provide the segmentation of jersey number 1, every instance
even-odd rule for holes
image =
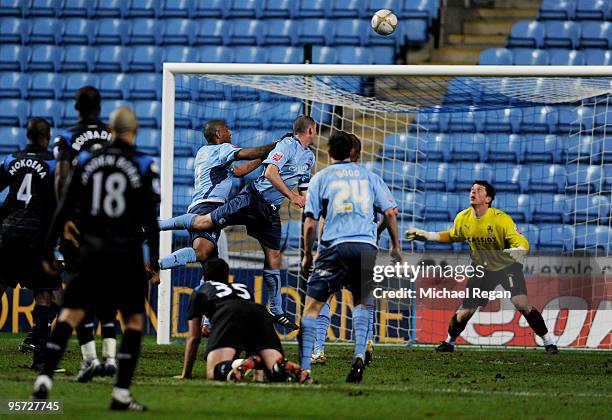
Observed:
[[[121,173],[114,173],[109,176],[104,183],[104,189],[102,184],[104,173],[98,172],[93,177],[93,192],[91,214],[95,216],[99,214],[101,203],[105,214],[111,218],[116,218],[121,216],[125,210],[126,204],[124,193],[127,186],[127,181],[125,176]],[[104,193],[104,199],[101,198]]]

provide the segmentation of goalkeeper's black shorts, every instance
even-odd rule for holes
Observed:
[[[469,278],[466,287],[467,297],[464,299],[462,307],[468,309],[474,309],[486,306],[490,300],[484,297],[475,297],[479,291],[484,291],[488,292],[492,291],[500,284],[506,291],[510,291],[512,297],[519,295],[526,295],[527,291],[525,279],[523,272],[523,266],[519,263],[514,263],[505,268],[497,271],[484,271],[484,277],[473,276]]]

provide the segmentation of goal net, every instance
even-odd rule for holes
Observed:
[[[487,180],[498,190],[493,206],[509,214],[532,247],[524,265],[529,302],[541,311],[550,330],[564,347],[612,348],[612,285],[606,274],[611,266],[612,141],[606,137],[612,132],[612,109],[608,108],[612,84],[612,68],[436,66],[221,65],[166,63],[164,69],[162,148],[162,218],[185,213],[193,191],[193,158],[203,144],[202,125],[209,119],[226,119],[232,132],[232,143],[244,147],[269,144],[291,131],[293,118],[304,113],[316,119],[320,133],[313,147],[316,154],[315,172],[328,165],[327,139],[336,129],[356,134],[362,141],[361,163],[382,177],[398,203],[400,236],[411,225],[431,231],[449,230],[458,211],[469,207],[469,190],[474,180]],[[415,291],[414,297],[376,299],[375,341],[382,344],[434,343],[446,337],[448,321],[462,301],[459,297],[420,295],[422,289],[462,291],[466,281],[422,275],[412,282],[396,283]],[[533,346],[542,344],[508,298],[500,298],[480,309],[461,336],[460,344]],[[200,282],[201,270],[199,264],[164,272],[158,298],[158,343],[186,333],[185,309],[190,291]],[[281,208],[283,259],[282,273],[284,310],[299,323],[306,282],[299,273],[302,212],[286,203]],[[256,241],[248,237],[242,225],[226,228],[233,281],[246,283],[254,292],[255,300],[264,304],[268,301],[262,279],[263,255]],[[405,262],[412,264],[469,264],[468,242],[449,244],[402,241]],[[333,297],[330,304],[331,323],[326,340],[333,342],[352,340],[351,296],[346,290]],[[162,233],[162,255],[190,244],[187,232]],[[235,182],[235,192],[261,174],[261,169]],[[390,245],[387,233],[380,238],[381,265]],[[295,340],[297,332],[278,331],[284,340]]]

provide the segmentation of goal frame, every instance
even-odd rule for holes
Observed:
[[[492,66],[470,65],[342,65],[320,64],[263,64],[219,63],[167,63],[163,63],[161,154],[161,192],[160,215],[162,219],[172,217],[173,195],[175,84],[175,76],[183,74],[213,74],[307,76],[365,76],[378,77],[382,76],[445,77],[471,76],[476,77],[612,77],[612,66]],[[172,301],[171,270],[165,270],[160,273],[161,281],[158,287],[157,316],[157,344],[170,344]],[[172,231],[161,232],[160,243],[160,255],[166,255],[171,252],[172,242]]]

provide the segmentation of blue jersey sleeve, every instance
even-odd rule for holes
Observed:
[[[299,191],[303,191],[308,190],[311,177],[311,173],[314,165],[315,159],[314,152],[313,154],[310,150],[310,155],[308,159],[308,164],[307,162],[308,167],[306,173],[299,178],[298,183],[298,189]]]
[[[305,210],[305,216],[310,217],[316,220],[320,219],[322,208],[322,200],[320,196],[321,176],[318,174],[313,177],[310,183],[308,190],[306,201]]]
[[[270,152],[268,156],[263,162],[264,165],[268,164],[272,164],[278,167],[279,171],[287,162],[292,156],[294,151],[290,144],[286,139],[282,141],[277,143],[274,149]]]
[[[373,188],[374,206],[376,210],[382,213],[391,208],[396,208],[397,204],[392,194],[387,186],[381,178],[375,174],[370,173],[370,181]]]
[[[219,160],[224,163],[228,163],[235,160],[235,155],[241,148],[237,146],[233,145],[229,143],[225,143],[220,145],[219,150]]]

